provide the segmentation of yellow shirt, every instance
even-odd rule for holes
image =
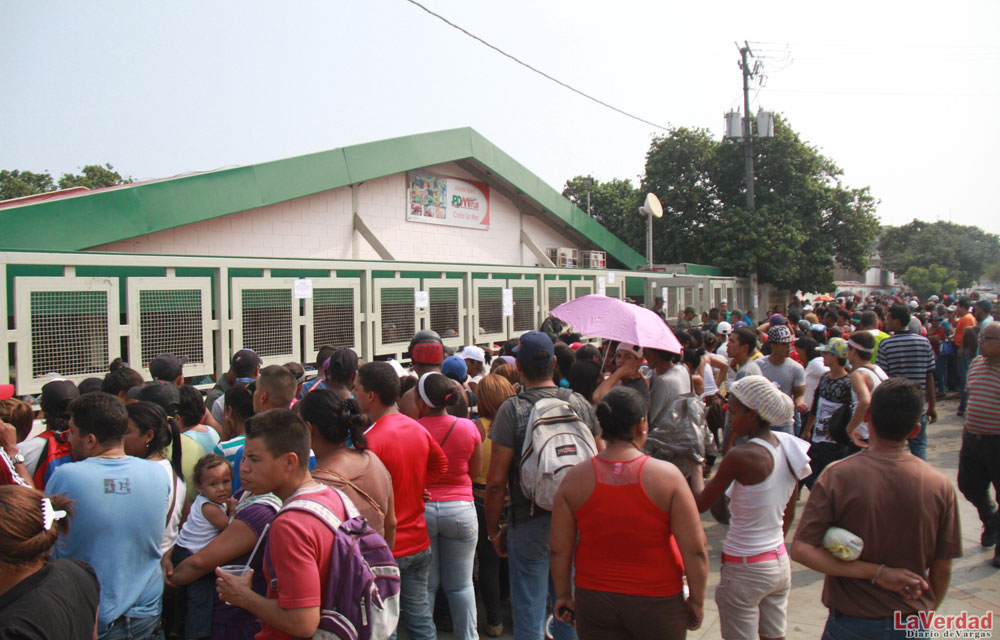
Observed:
[[[181,444],[181,469],[183,473],[187,490],[187,495],[186,500],[187,504],[191,504],[197,496],[198,492],[194,483],[194,468],[199,459],[205,455],[205,451],[201,445],[190,437],[186,436],[182,434],[180,438]],[[163,452],[164,457],[168,460],[172,460],[172,444],[166,447]]]
[[[484,437],[482,444],[482,472],[473,481],[474,484],[485,485],[486,481],[487,472],[490,463],[491,445],[491,441],[488,437],[488,435],[492,420],[487,418],[480,417],[479,420],[483,427],[487,437]]]

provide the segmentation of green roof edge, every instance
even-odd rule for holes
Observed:
[[[646,263],[643,257],[550,186],[470,127],[464,127],[360,144],[257,164],[223,169],[12,207],[0,210],[5,232],[0,239],[0,250],[76,251],[198,222],[428,166],[468,159],[473,159],[631,270]]]

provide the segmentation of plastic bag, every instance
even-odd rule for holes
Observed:
[[[652,457],[674,463],[688,479],[696,466],[704,463],[706,455],[717,455],[718,451],[712,434],[707,425],[705,404],[700,398],[692,394],[684,394],[674,399],[668,408],[659,415],[650,429],[644,449]]]
[[[823,546],[836,557],[842,560],[849,561],[855,560],[860,556],[863,549],[863,542],[861,538],[847,530],[837,527],[830,527],[825,533],[823,539]]]

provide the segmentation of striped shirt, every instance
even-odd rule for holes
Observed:
[[[1000,365],[991,365],[984,356],[980,355],[974,359],[968,372],[967,382],[968,402],[966,413],[965,429],[971,433],[983,435],[1000,435]]]
[[[880,341],[875,363],[890,377],[904,377],[918,384],[925,391],[927,373],[934,371],[936,363],[933,350],[927,338],[919,335],[906,333],[897,333]]]
[[[224,456],[231,464],[235,464],[236,456],[238,452],[245,444],[245,435],[239,435],[227,441],[221,442],[215,446],[214,453]],[[238,475],[238,470],[235,470],[233,476]]]

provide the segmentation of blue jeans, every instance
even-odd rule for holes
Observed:
[[[429,548],[412,555],[396,558],[401,577],[400,596],[400,625],[407,629],[411,640],[436,640],[437,634],[428,597],[428,579],[431,563],[431,549]],[[395,640],[396,636],[395,631],[391,637]]]
[[[163,640],[164,636],[161,627],[161,617],[157,615],[152,617],[142,618],[128,618],[123,616],[115,621],[99,636],[99,640]]]
[[[477,627],[477,611],[472,577],[475,552],[478,539],[478,522],[475,508],[472,501],[444,501],[425,503],[425,517],[431,544],[431,562],[427,587],[430,606],[433,610],[438,585],[442,586],[447,598],[455,636],[458,640],[472,640],[478,638]]]
[[[550,516],[544,516],[510,526],[507,535],[507,545],[509,556],[511,599],[514,621],[513,636],[515,640],[543,640],[547,613],[555,599],[554,588],[550,576],[549,553]],[[568,624],[557,621],[554,626],[554,636],[556,640],[577,640],[576,631]]]
[[[921,459],[926,460],[926,456],[928,437],[927,433],[928,421],[928,417],[925,412],[920,418],[921,429],[919,433],[916,437],[908,439],[908,442],[911,453]]]
[[[832,613],[828,618],[821,640],[901,640],[907,638],[906,631],[893,629],[893,618],[873,619],[864,619],[845,616],[835,617]]]
[[[961,414],[965,412],[967,401],[967,381],[968,371],[972,361],[974,358],[967,358],[965,350],[963,353],[956,355],[957,365],[958,389],[960,393],[960,401],[958,410]]]

